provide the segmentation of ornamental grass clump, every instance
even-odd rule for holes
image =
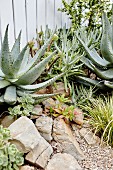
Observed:
[[[82,107],[82,109],[86,111],[88,115],[89,117],[90,115],[90,122],[95,130],[95,133],[101,135],[101,142],[103,142],[104,141],[113,146],[113,96],[108,96],[110,97],[105,98],[107,97],[102,98],[100,97],[94,100],[90,106],[86,106],[88,105]]]
[[[5,128],[4,129],[1,125],[0,127],[0,170],[19,170],[19,168],[24,162],[23,154],[20,152],[18,150],[14,144],[11,144],[7,141],[10,139],[11,139],[10,133],[9,129]]]

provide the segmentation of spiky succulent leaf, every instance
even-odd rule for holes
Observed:
[[[44,70],[46,65],[54,55],[56,52],[57,51],[54,52],[49,56],[44,59],[32,68],[26,73],[18,79],[18,81],[14,83],[18,85],[18,84],[25,85],[31,84],[37,80],[35,79],[39,79],[38,78],[42,73]]]
[[[113,89],[113,82],[111,81],[104,81],[104,85],[108,87],[109,88]]]
[[[16,103],[17,99],[16,91],[16,87],[14,86],[10,86],[6,88],[4,96],[4,101],[9,104],[12,105]]]
[[[11,83],[9,81],[2,79],[0,81],[0,89],[4,88],[10,85]]]
[[[18,72],[21,70],[25,69],[25,68],[27,65],[29,61],[30,57],[31,57],[32,60],[32,57],[30,56],[29,52],[29,48],[27,48],[26,53],[25,51],[24,57],[21,64],[20,68]]]
[[[107,15],[104,11],[102,18],[103,33],[102,36],[101,40],[101,44],[100,48],[101,46],[101,51],[103,58],[104,58],[108,61],[112,63],[113,63],[113,49],[112,38],[113,40],[112,36],[113,34],[111,25],[107,17]]]
[[[5,32],[5,34],[2,46],[1,53],[1,67],[2,71],[5,75],[9,77],[13,77],[13,73],[12,66],[13,63],[11,54],[9,50],[8,39],[8,25]]]
[[[35,99],[35,100],[40,99],[51,97],[56,96],[54,95],[58,95],[58,93],[54,94],[29,94],[29,96],[30,96]],[[17,94],[20,96],[24,96],[26,94],[20,90],[17,90]]]
[[[108,61],[112,63],[113,63],[113,55],[112,42],[110,39],[108,32],[105,34],[105,32],[102,36],[101,43],[101,51],[103,58],[104,58]]]
[[[40,59],[40,58],[44,53],[46,49],[48,46],[48,45],[51,41],[54,34],[53,33],[46,43],[42,46],[40,50],[39,49],[33,58],[27,65],[24,69],[20,70],[20,73],[19,71],[18,76],[22,76],[23,75],[33,67],[37,64]]]
[[[88,86],[92,85],[100,89],[104,89],[102,90],[107,89],[104,85],[103,81],[95,80],[91,79],[87,77],[78,76],[76,79],[76,81],[77,81],[84,84]]]
[[[16,40],[12,48],[11,52],[13,60],[13,62],[16,60],[20,52],[20,44],[21,34],[21,30],[20,32],[17,39]]]
[[[111,63],[101,58],[98,53],[97,53],[95,49],[90,50],[85,44],[79,37],[80,36],[76,35],[79,41],[83,47],[87,54],[89,59],[95,64],[98,66],[101,66],[106,67],[110,65]]]
[[[20,53],[17,58],[13,64],[12,68],[13,70],[14,75],[16,75],[19,70],[23,60],[25,52],[26,52],[27,48],[28,45],[26,45]]]
[[[92,63],[92,66],[97,76],[102,79],[107,80],[112,80],[113,78],[113,68],[109,68],[108,70],[104,70],[104,71],[101,69],[96,68]]]
[[[93,71],[94,71],[93,67],[91,65],[91,61],[85,57],[83,55],[80,60],[82,62],[89,68]]]
[[[3,95],[1,96],[0,97],[0,105],[1,105],[5,102],[4,99],[4,95]]]
[[[64,75],[66,73],[62,73],[59,75],[55,76],[55,77],[48,80],[42,83],[31,85],[18,85],[19,88],[26,90],[35,90],[33,91],[38,90],[40,90],[38,89],[44,88],[55,82],[55,81]]]

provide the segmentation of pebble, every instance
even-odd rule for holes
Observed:
[[[80,159],[78,162],[82,169],[84,170],[113,170],[113,148],[112,148],[109,146],[101,146],[97,143],[93,146],[88,145],[86,141],[77,136],[77,141],[79,141],[79,144],[81,149],[84,153],[86,157],[86,159],[81,161]]]

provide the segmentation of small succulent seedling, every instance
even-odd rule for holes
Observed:
[[[16,118],[20,116],[30,116],[30,114],[35,114],[34,110],[33,112],[35,101],[29,94],[26,94],[22,97],[18,97],[18,98],[17,100],[19,104],[18,105],[13,107],[13,108],[10,107],[8,108],[9,112],[10,115]]]

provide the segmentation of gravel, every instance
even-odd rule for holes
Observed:
[[[86,157],[86,159],[81,161],[78,161],[79,165],[84,169],[82,170],[113,170],[113,148],[109,147],[111,146],[106,146],[104,143],[104,146],[102,146],[98,143],[97,143],[93,146],[87,144],[85,140],[79,136],[76,137],[78,142],[79,142],[80,147]]]

